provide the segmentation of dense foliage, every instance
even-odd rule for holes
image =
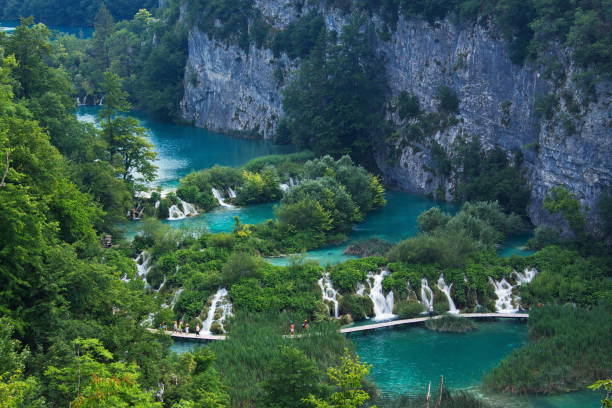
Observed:
[[[60,26],[92,26],[96,14],[102,5],[106,4],[115,18],[119,20],[130,19],[139,9],[144,8],[152,9],[158,5],[158,0],[80,0],[76,1],[60,0],[1,0],[0,5],[0,18],[6,20],[15,20],[21,17],[33,16],[37,21],[41,21],[46,24]]]
[[[360,162],[372,164],[371,140],[379,130],[383,117],[386,88],[385,71],[382,59],[374,52],[372,28],[365,25],[362,19],[354,15],[349,24],[345,26],[337,39],[334,33],[322,29],[318,35],[316,44],[308,57],[301,64],[296,79],[290,83],[285,91],[283,105],[286,116],[279,125],[277,141],[291,141],[299,146],[311,148],[316,153],[338,155],[349,153]]]
[[[66,53],[63,63],[70,73],[77,90],[77,95],[82,104],[99,104],[103,94],[104,72],[110,69],[122,79],[129,96],[135,107],[163,119],[177,119],[178,103],[182,95],[187,49],[186,28],[178,22],[179,15],[178,4],[172,2],[160,9],[155,16],[144,8],[129,15],[130,19],[116,22],[111,13],[105,6],[101,7],[95,16],[94,23],[95,31],[92,38],[79,40],[69,35],[59,36],[56,41],[57,47]]]

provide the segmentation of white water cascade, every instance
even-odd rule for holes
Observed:
[[[199,333],[201,335],[211,335],[211,327],[214,322],[218,322],[223,329],[223,323],[232,313],[232,305],[229,301],[228,296],[228,291],[224,288],[220,288],[214,295],[205,320],[202,324],[202,327]],[[221,316],[219,319],[215,319],[216,310],[221,310]]]
[[[510,274],[516,278],[516,285],[511,285],[504,277],[500,281],[496,281],[489,276],[489,282],[494,286],[497,299],[495,303],[496,311],[498,313],[514,313],[518,312],[520,304],[520,297],[513,295],[513,289],[524,284],[530,283],[536,275],[538,271],[533,268],[526,268],[522,273],[514,271]]]
[[[423,278],[421,281],[421,287],[420,291],[421,297],[421,302],[425,308],[425,312],[433,312],[434,298],[433,292],[429,286],[427,279]]]
[[[389,271],[383,269],[378,275],[371,272],[367,274],[367,282],[370,287],[369,296],[373,303],[374,309],[374,320],[386,320],[396,317],[393,313],[394,299],[394,295],[391,290],[385,297],[382,284],[385,276],[389,274]]]
[[[219,203],[219,205],[225,208],[234,208],[234,206],[230,204],[225,202],[223,197],[220,191],[214,188],[211,189],[213,195],[217,200]]]
[[[180,297],[180,296],[184,289],[182,288],[178,288],[180,289],[176,290],[171,300],[170,304],[170,308],[173,309]]]
[[[362,283],[358,283],[357,287],[356,294],[360,296],[364,296],[365,288],[365,287]]]
[[[496,281],[489,277],[489,282],[494,286],[497,299],[495,302],[496,313],[514,313],[518,311],[518,308],[514,304],[514,298],[512,295],[513,286],[503,277],[500,281]]]
[[[144,250],[134,259],[137,269],[137,274],[142,280],[146,280],[146,277],[152,266],[150,265],[152,260],[152,256]]]
[[[449,285],[446,284],[443,274],[441,274],[437,283],[437,287],[444,293],[447,299],[449,307],[449,309],[448,313],[453,314],[459,314],[459,312],[455,305],[450,293],[452,287],[452,283]]]
[[[191,204],[181,200],[180,205],[172,205],[169,209],[169,215],[168,220],[177,220],[184,219],[188,217],[197,215],[198,213],[194,206]]]
[[[338,293],[333,287],[332,283],[329,277],[329,274],[325,274],[323,277],[318,280],[318,284],[321,289],[323,301],[327,301],[333,303],[333,314],[335,318],[339,318],[339,303],[337,299]]]
[[[228,194],[229,198],[235,199],[237,195],[235,191],[231,188],[228,188]]]

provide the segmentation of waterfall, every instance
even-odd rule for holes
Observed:
[[[104,95],[102,95],[98,104],[100,106],[104,105],[103,104],[104,99]]]
[[[496,313],[514,313],[519,310],[514,305],[515,300],[512,295],[513,286],[504,278],[499,281],[495,281],[495,280],[489,277],[489,282],[494,286],[497,299],[495,302]]]
[[[530,283],[538,272],[535,268],[525,268],[524,272],[522,273],[518,273],[520,272],[513,271],[512,275],[516,277],[517,285],[521,285],[523,284]]]
[[[136,262],[137,272],[138,276],[145,281],[148,273],[151,268],[151,264],[152,258],[146,251],[142,251],[134,260],[135,264]]]
[[[420,291],[421,295],[421,302],[425,308],[427,312],[433,312],[434,296],[433,292],[429,286],[427,279],[423,278],[421,281],[421,287]]]
[[[489,276],[489,282],[494,286],[497,299],[495,303],[497,313],[516,313],[519,309],[521,297],[512,294],[513,289],[524,284],[530,283],[538,272],[535,268],[526,268],[522,273],[514,271],[510,274],[516,278],[516,286],[511,285],[504,277],[500,281],[496,281]]]
[[[338,292],[333,288],[332,283],[329,277],[329,274],[324,274],[324,276],[318,280],[318,284],[321,289],[323,301],[327,301],[331,302],[334,306],[333,314],[335,318],[339,318],[339,303],[337,299]]]
[[[234,199],[235,199],[237,195],[236,196],[236,192],[231,188],[228,188],[228,194],[229,198]]]
[[[180,297],[180,296],[184,289],[182,288],[178,288],[180,289],[176,290],[170,303],[170,308],[173,309],[177,302]]]
[[[437,283],[438,288],[444,293],[447,299],[449,307],[449,309],[448,313],[454,314],[458,314],[459,312],[456,307],[450,293],[452,287],[452,283],[449,285],[446,284],[443,274],[441,274]]]
[[[234,208],[234,206],[225,202],[223,197],[219,191],[217,189],[213,188],[212,189],[212,193],[215,198],[219,203],[220,206],[227,208]]]
[[[227,298],[228,292],[225,288],[221,288],[214,295],[205,320],[202,324],[202,327],[199,333],[201,335],[212,335],[211,330],[212,324],[216,321],[223,327],[223,323],[227,317],[231,316],[232,312],[232,306]],[[220,309],[222,313],[219,319],[215,320],[215,314],[218,309]]]
[[[358,283],[357,287],[356,294],[360,296],[364,296],[365,288],[365,287],[362,283]]]
[[[389,272],[385,270],[381,270],[380,274],[375,274],[371,272],[367,274],[367,282],[370,287],[370,291],[369,296],[373,303],[374,309],[374,320],[383,320],[395,317],[393,313],[394,299],[393,291],[391,291],[385,296],[383,292],[382,282],[383,282],[385,276],[389,274]]]
[[[288,191],[290,187],[289,184],[284,183],[280,183],[282,184],[279,184],[279,188],[284,192]]]
[[[197,211],[193,205],[181,200],[178,205],[172,205],[169,209],[169,215],[168,220],[178,220],[183,219],[187,217],[197,215]],[[182,206],[182,211],[179,206]]]

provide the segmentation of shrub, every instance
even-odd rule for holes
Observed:
[[[456,332],[460,333],[465,332],[472,330],[476,328],[476,324],[469,319],[452,315],[445,315],[440,318],[435,319],[431,318],[425,322],[425,327],[431,330],[443,332]]]
[[[350,314],[353,320],[360,320],[365,319],[373,315],[373,304],[370,298],[366,296],[361,296],[354,294],[347,294],[342,297],[340,305],[340,309],[342,314]]]
[[[412,318],[417,316],[424,312],[424,307],[420,302],[413,300],[403,300],[395,304],[394,309],[394,313],[398,315],[402,318]]]
[[[438,101],[438,111],[442,113],[450,114],[454,114],[459,113],[459,99],[455,91],[451,88],[447,86],[443,85],[437,88],[436,97]]]
[[[234,252],[223,267],[223,277],[226,283],[230,285],[243,279],[254,278],[259,278],[263,276],[262,272],[263,262],[264,262],[260,257],[254,256],[244,252]]]

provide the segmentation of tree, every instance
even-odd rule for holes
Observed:
[[[319,379],[320,374],[314,362],[305,355],[301,350],[291,347],[282,347],[279,351],[277,357],[270,362],[271,377],[264,383],[263,388],[265,394],[264,399],[267,407],[274,408],[300,408],[308,406],[303,400],[303,395],[318,395],[320,391]]]
[[[315,395],[310,395],[303,401],[317,408],[356,408],[364,406],[365,402],[370,398],[369,394],[363,390],[362,381],[368,375],[370,368],[368,365],[360,362],[358,357],[354,357],[346,349],[339,366],[329,368],[327,374],[330,381],[337,389],[326,399],[317,398]],[[370,408],[377,408],[373,406]]]
[[[138,380],[140,374],[138,368],[135,364],[127,364],[120,362],[113,362],[113,356],[101,343],[98,339],[77,339],[72,342],[74,353],[70,362],[62,367],[48,366],[44,375],[50,379],[50,387],[62,394],[70,403],[70,407],[83,408],[119,408],[126,407],[149,408],[162,407],[161,403],[154,402],[152,393],[141,390]]]
[[[312,148],[315,152],[334,155],[349,154],[367,164],[372,164],[371,138],[375,135],[379,125],[383,120],[384,97],[386,92],[386,84],[382,59],[376,54],[373,44],[373,30],[367,27],[364,30],[364,21],[355,15],[344,28],[338,40],[331,34],[321,29],[316,45],[311,51],[308,58],[302,63],[296,79],[287,87],[283,100],[283,106],[287,116],[287,129],[293,140],[299,146]]]
[[[583,238],[586,233],[584,216],[581,211],[581,206],[576,196],[564,187],[560,186],[555,186],[548,193],[544,200],[544,208],[552,214],[561,214],[568,223],[570,227],[577,237]]]
[[[141,126],[137,120],[131,117],[121,116],[121,113],[126,112],[131,108],[127,98],[127,93],[122,89],[120,77],[111,71],[107,71],[104,75],[103,87],[104,91],[105,104],[99,113],[98,119],[101,123],[102,131],[108,145],[108,149],[111,161],[124,181],[133,182],[136,175],[140,176],[145,182],[154,181],[156,174],[156,167],[152,164],[157,155],[153,150],[153,146],[145,139],[146,130]]]
[[[110,43],[110,39],[115,29],[114,24],[114,20],[105,3],[102,3],[94,20],[94,27],[95,29],[92,41],[92,49],[93,57],[99,67],[100,72],[104,72],[111,67]]]

